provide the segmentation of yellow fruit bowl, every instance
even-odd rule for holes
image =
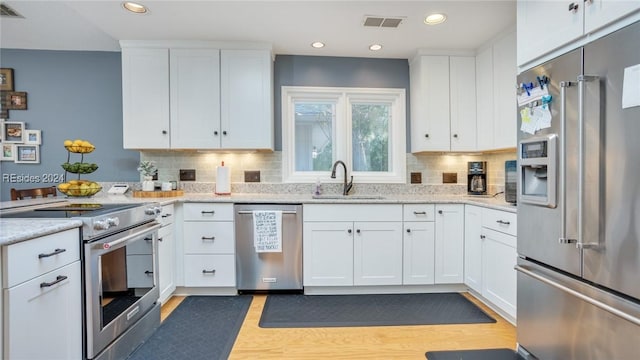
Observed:
[[[62,183],[57,186],[58,191],[68,196],[73,197],[88,197],[94,195],[99,192],[102,188],[100,185],[94,182],[83,180],[73,180],[67,183]]]
[[[90,146],[82,145],[69,145],[64,147],[69,151],[73,153],[90,153],[95,150],[95,146],[91,145]]]

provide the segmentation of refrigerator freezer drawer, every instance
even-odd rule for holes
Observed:
[[[519,258],[518,265],[518,300],[517,316],[518,320],[517,335],[519,345],[539,359],[635,359],[640,351],[640,342],[630,339],[640,339],[640,304],[616,296],[590,286],[582,282]]]

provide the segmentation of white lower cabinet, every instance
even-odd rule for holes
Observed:
[[[382,204],[378,205],[350,204],[341,205],[325,204],[313,204],[304,206],[303,245],[303,278],[304,286],[343,286],[366,285],[400,285],[402,281],[402,206]]]
[[[433,204],[405,204],[403,214],[403,284],[408,285],[429,285],[434,284],[434,272],[435,230],[434,213],[435,209]]]
[[[172,220],[169,222],[162,222],[163,226],[158,233],[158,267],[159,271],[158,282],[160,293],[160,302],[164,304],[172,295],[176,288],[176,249],[174,229],[175,227]],[[173,205],[165,205],[161,216],[169,214],[173,217]]]
[[[183,241],[184,259],[184,287],[236,287],[235,264],[235,238],[233,214],[233,204],[199,203],[185,203],[184,208]]]
[[[82,312],[81,271],[79,252],[80,244],[79,229],[73,229],[6,246],[2,248],[3,300],[3,331],[4,335],[3,352],[3,359],[81,359],[83,351],[82,346]],[[30,269],[37,270],[34,274]]]
[[[516,214],[498,210],[465,205],[465,276],[464,283],[506,314],[512,320],[516,319],[517,276],[514,267],[517,262]]]
[[[464,272],[464,205],[454,204],[440,204],[435,207],[435,281],[436,284],[454,284],[463,282]]]

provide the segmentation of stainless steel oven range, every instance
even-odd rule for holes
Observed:
[[[72,218],[82,220],[82,246],[84,309],[84,343],[86,359],[116,359],[125,358],[160,325],[160,312],[157,266],[157,236],[160,225],[155,219],[161,211],[159,203],[124,204],[64,203],[28,211],[1,215],[5,218]]]

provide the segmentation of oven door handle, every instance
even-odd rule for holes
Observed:
[[[144,229],[128,235],[111,242],[107,242],[103,243],[101,247],[106,250],[127,242],[131,240],[139,237],[143,234],[159,230],[163,225],[156,223],[151,226]]]

